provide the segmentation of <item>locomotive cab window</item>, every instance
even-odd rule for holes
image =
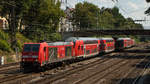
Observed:
[[[38,52],[39,50],[40,44],[25,44],[24,46],[24,50],[22,51],[27,52]]]

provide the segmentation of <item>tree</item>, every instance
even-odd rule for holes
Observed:
[[[116,22],[115,18],[112,17],[114,17],[113,14],[110,13],[112,13],[110,8],[106,8],[105,10],[104,7],[102,12],[101,10],[102,13],[100,14],[99,21],[100,19],[99,24],[99,28],[102,29],[112,29],[116,28],[114,26],[115,21]]]
[[[96,29],[96,24],[94,23],[97,23],[98,19],[99,11],[100,9],[98,7],[91,3],[85,2],[83,3],[78,3],[75,7],[75,11],[73,17],[74,15],[74,20],[77,26],[81,28],[81,29],[84,28],[82,29],[89,28],[94,28],[95,27]]]
[[[143,28],[142,25],[137,24],[130,18],[126,19],[119,11],[119,8],[115,7],[111,8],[106,8],[102,7],[101,9],[99,8],[93,4],[86,2],[82,3],[78,3],[75,7],[74,18],[74,22],[75,20],[76,25],[82,29],[90,28],[91,29],[95,28],[102,29],[133,29],[138,28],[136,29],[141,29]]]
[[[53,40],[53,36],[55,40],[55,37],[52,35],[55,35],[56,31],[57,31],[60,20],[60,17],[63,17],[64,15],[63,11],[60,9],[61,3],[57,0],[0,0],[0,14],[1,16],[6,18],[8,22],[9,26],[10,35],[11,37],[11,47],[14,48],[15,48],[16,44],[16,32],[18,32],[18,27],[21,27],[21,25],[25,25],[26,29],[25,28],[26,34],[24,35],[26,35],[31,39],[37,39],[36,41],[42,40],[45,38],[51,40]]]
[[[13,49],[15,48],[16,44],[16,34],[19,23],[19,20],[23,17],[20,17],[24,14],[22,13],[27,10],[29,6],[32,1],[33,0],[0,0],[0,5],[1,3],[0,8],[0,14],[1,16],[6,18],[8,22],[9,26],[9,28],[11,39],[11,45]]]
[[[145,15],[146,14],[150,15],[150,7],[145,11]],[[146,0],[147,4],[148,2],[149,4],[150,0]]]
[[[54,40],[53,38],[54,33],[56,33],[56,31],[57,31],[60,20],[60,18],[64,16],[64,14],[62,10],[60,9],[60,5],[61,5],[59,1],[53,0],[33,0],[33,2],[31,6],[28,11],[24,13],[24,20],[23,20],[25,25],[27,26],[25,30],[26,32],[26,34],[25,35],[31,39],[35,39],[36,41],[45,40]]]
[[[150,0],[145,0],[148,2],[150,2]]]

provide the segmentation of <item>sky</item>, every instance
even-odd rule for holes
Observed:
[[[147,7],[150,7],[150,3],[146,3],[146,1],[144,0],[118,0],[118,2],[114,2],[111,0],[68,0],[66,5],[64,2],[64,4],[62,6],[63,10],[67,4],[67,6],[70,6],[68,7],[72,7],[74,8],[76,3],[86,1],[92,3],[96,5],[100,8],[102,7],[111,8],[115,6],[117,6],[119,8],[120,12],[123,16],[127,18],[128,17],[130,17],[134,19],[135,20],[142,20],[146,19],[148,21],[141,22],[139,23],[144,24],[142,25],[146,28],[144,29],[150,29],[150,16],[148,16],[145,14],[144,13],[145,10],[149,8]]]

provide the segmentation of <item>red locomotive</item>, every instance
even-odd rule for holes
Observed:
[[[82,57],[82,58],[89,57],[97,55],[102,52],[105,53],[114,51],[116,49],[122,49],[132,47],[134,44],[134,40],[130,38],[120,38],[116,40],[115,40],[112,38],[97,38],[79,37],[71,37],[66,40],[66,42],[57,42],[49,43],[45,42],[41,43],[25,43],[23,48],[21,64],[22,69],[26,69],[35,67],[36,69],[37,67],[40,68],[46,66],[46,65],[51,63],[60,62],[66,60]]]

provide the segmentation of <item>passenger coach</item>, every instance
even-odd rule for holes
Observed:
[[[103,50],[101,51],[105,53],[114,51],[115,49],[115,42],[113,38],[102,38],[98,39],[100,40],[100,49]]]
[[[115,43],[116,50],[121,50],[125,48],[129,48],[133,46],[134,46],[134,40],[130,38],[119,38],[115,41],[116,45]]]
[[[100,44],[100,40],[98,38],[94,38],[80,37],[71,37],[65,40],[66,41],[73,42],[74,43],[75,55],[75,56],[80,57],[87,57],[99,54],[100,48],[99,49]]]

